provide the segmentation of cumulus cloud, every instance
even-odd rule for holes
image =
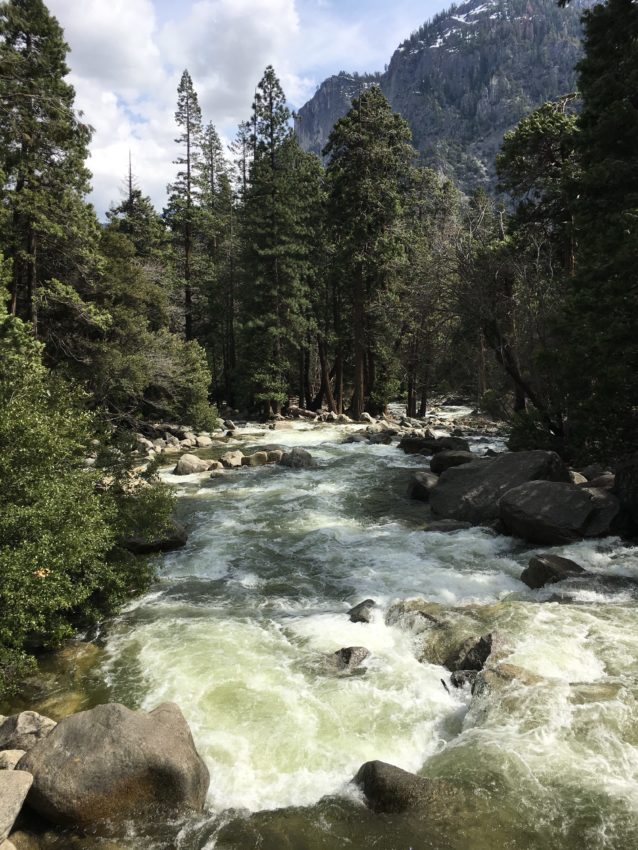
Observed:
[[[389,57],[395,30],[405,37],[412,27],[397,10],[409,6],[415,24],[422,22],[423,0],[395,0],[391,11],[384,0],[220,0],[81,0],[47,0],[49,8],[61,23],[71,50],[68,61],[77,95],[76,104],[95,129],[89,165],[93,173],[93,201],[100,216],[119,197],[130,150],[139,184],[161,210],[166,198],[166,184],[174,178],[176,153],[174,116],[177,86],[184,67],[190,69],[206,120],[213,121],[223,135],[230,139],[238,122],[249,116],[255,87],[267,64],[273,64],[293,107],[304,104],[324,77],[341,69],[378,70]],[[425,0],[441,7],[446,0]]]

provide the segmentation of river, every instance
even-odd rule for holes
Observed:
[[[638,553],[614,539],[553,549],[602,575],[605,580],[569,582],[539,591],[528,590],[518,579],[533,550],[514,540],[477,529],[447,534],[423,531],[427,507],[406,497],[412,471],[425,466],[425,458],[405,455],[393,445],[344,444],[345,428],[301,426],[244,438],[242,445],[304,446],[318,462],[318,468],[298,471],[272,467],[177,478],[165,469],[163,477],[178,488],[180,513],[191,531],[188,547],[161,558],[159,581],[151,593],[130,607],[110,628],[99,672],[110,699],[149,710],[167,699],[180,704],[212,776],[206,817],[162,826],[142,841],[131,824],[129,838],[118,840],[118,847],[158,850],[337,850],[424,850],[635,850],[638,843],[638,607],[633,583],[621,577],[638,577]],[[496,630],[504,643],[502,662],[523,668],[527,675],[472,699],[469,689],[444,688],[437,629],[426,618],[401,614],[397,601],[412,599],[448,624],[446,641]],[[446,779],[460,792],[424,816],[374,815],[366,809],[350,781],[361,764],[377,758],[428,777]],[[325,662],[326,655],[357,644],[372,652],[359,672],[337,675]],[[350,623],[347,609],[369,596],[379,603],[371,624]]]

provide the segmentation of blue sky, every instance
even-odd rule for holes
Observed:
[[[165,185],[173,178],[175,153],[173,117],[178,79],[186,66],[192,74],[206,120],[212,120],[226,139],[232,138],[237,123],[249,115],[253,91],[267,63],[274,64],[293,108],[302,106],[325,77],[342,70],[382,71],[398,44],[429,18],[450,4],[444,0],[81,0],[48,0],[48,5],[63,26],[71,51],[69,62],[78,105],[95,129],[89,165],[93,173],[93,200],[101,216],[112,201],[118,201],[130,148],[135,172],[144,191],[161,207],[165,199]]]

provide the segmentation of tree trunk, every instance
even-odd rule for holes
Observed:
[[[325,343],[318,334],[317,340],[318,342],[318,349],[321,372],[321,382],[324,389],[330,411],[336,413],[337,409],[332,391],[330,380],[328,372],[325,345]]]
[[[355,275],[353,291],[353,321],[354,343],[354,385],[351,405],[352,415],[355,420],[360,420],[365,406],[365,378],[366,356],[365,331],[364,327],[365,319],[365,286],[363,278],[363,268],[360,266]]]

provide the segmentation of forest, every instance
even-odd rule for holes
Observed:
[[[186,69],[177,90],[175,124],[181,153],[165,210],[156,210],[129,166],[123,198],[114,200],[104,222],[87,201],[91,177],[86,165],[92,130],[75,108],[63,31],[42,0],[9,0],[0,6],[0,516],[0,683],[7,688],[28,668],[31,649],[56,645],[82,624],[94,622],[148,584],[151,569],[120,544],[142,525],[159,529],[169,522],[173,497],[164,486],[149,486],[154,469],[133,480],[132,434],[149,422],[171,422],[199,429],[213,427],[219,411],[233,410],[264,421],[295,405],[312,410],[379,415],[392,400],[404,399],[409,416],[423,416],[435,395],[458,393],[489,415],[508,420],[510,449],[550,448],[572,463],[617,462],[636,447],[638,413],[638,145],[638,5],[630,0],[609,0],[584,13],[584,57],[578,68],[578,90],[534,110],[507,134],[497,160],[500,193],[469,195],[418,160],[406,121],[391,110],[378,85],[369,85],[335,126],[321,158],[301,150],[292,128],[292,115],[274,68],[265,68],[251,110],[228,151],[200,108],[196,88]]]

